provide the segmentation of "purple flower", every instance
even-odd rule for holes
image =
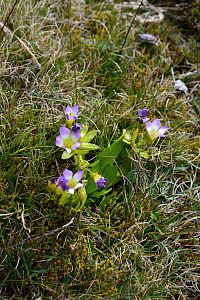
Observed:
[[[56,137],[56,145],[59,147],[63,148],[67,153],[71,153],[71,152],[79,147],[80,147],[81,144],[82,143],[77,141],[80,139],[81,135],[79,130],[74,131],[70,132],[70,130],[63,125],[63,126],[60,127],[60,135]]]
[[[69,188],[67,184],[68,182],[65,178],[64,176],[59,176],[58,179],[58,186],[64,191],[68,190]]]
[[[51,190],[55,191],[57,187],[58,183],[58,182],[57,178],[52,178],[48,181],[48,185]]]
[[[76,105],[72,107],[71,107],[68,105],[65,110],[65,114],[67,119],[68,120],[72,121],[77,119],[80,113],[78,113],[78,105]]]
[[[83,128],[82,124],[78,123],[75,123],[72,127],[72,131],[79,131],[83,129]]]
[[[50,178],[50,184],[53,185],[57,183],[57,179],[56,178],[52,178],[51,180]]]
[[[92,175],[95,182],[99,190],[100,190],[106,187],[106,185],[107,179],[103,177],[97,173],[93,173]]]
[[[82,178],[83,174],[83,171],[79,171],[77,172],[73,175],[72,171],[65,169],[63,173],[63,176],[60,176],[58,179],[58,184],[64,192],[65,191],[67,190],[70,194],[74,194],[75,190],[81,187],[83,187],[83,184],[79,182]]]
[[[161,126],[161,124],[160,120],[156,118],[156,119],[151,122],[146,121],[146,129],[149,135],[152,139],[156,139],[158,137],[164,137],[166,136],[165,133],[169,128],[168,126]]]
[[[138,116],[141,120],[142,118],[143,123],[144,122],[148,121],[147,114],[148,116],[148,110],[146,108],[142,109],[139,108],[137,112],[138,114]]]
[[[107,180],[103,177],[100,177],[100,179],[96,181],[97,186],[100,191],[101,189],[106,188],[106,184]]]

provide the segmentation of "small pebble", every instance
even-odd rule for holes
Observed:
[[[174,88],[185,93],[186,95],[188,93],[188,89],[184,82],[180,80],[176,80],[174,84]]]
[[[158,41],[158,38],[150,34],[146,34],[146,33],[144,34],[138,34],[138,36],[141,42],[146,43],[152,45],[156,45]]]

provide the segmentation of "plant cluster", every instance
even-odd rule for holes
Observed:
[[[148,116],[148,111],[146,108],[137,110],[138,116],[135,123],[137,127],[136,129],[123,130],[123,134],[112,144],[98,153],[91,163],[86,159],[86,155],[93,150],[99,150],[99,146],[91,142],[99,131],[89,129],[88,125],[76,122],[80,114],[78,105],[71,107],[68,105],[65,110],[66,124],[60,127],[60,135],[56,137],[56,146],[65,150],[62,154],[62,159],[65,160],[73,159],[72,167],[73,171],[68,169],[64,169],[63,174],[56,178],[49,179],[48,185],[50,189],[59,199],[59,204],[70,207],[76,210],[82,210],[88,198],[96,203],[100,197],[105,197],[112,190],[112,186],[120,181],[122,177],[119,170],[123,170],[126,174],[130,171],[130,166],[127,162],[130,158],[129,156],[134,152],[141,157],[145,159],[149,159],[151,153],[156,139],[166,137],[166,133],[170,128],[167,126],[161,126],[161,121],[157,118],[150,122]],[[142,123],[146,124],[146,131],[145,129]],[[126,162],[126,166],[122,163]],[[130,149],[133,152],[130,154]]]

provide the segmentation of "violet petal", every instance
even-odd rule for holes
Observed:
[[[154,130],[158,130],[161,126],[161,124],[160,119],[156,118],[156,119],[152,121],[151,125],[151,129]]]
[[[75,173],[74,178],[76,181],[77,182],[78,182],[82,179],[83,173],[83,171],[79,171]]]
[[[70,134],[70,130],[64,126],[61,126],[60,129],[60,133],[61,137],[68,137]]]
[[[63,146],[63,144],[61,136],[60,135],[56,137],[56,144],[55,142],[56,146],[61,147]]]
[[[78,142],[74,144],[72,148],[72,150],[74,150],[78,148],[79,146],[80,148],[81,142]]]
[[[64,177],[66,180],[70,180],[71,179],[73,175],[72,171],[65,169],[63,172]]]
[[[76,141],[77,140],[81,137],[81,135],[80,131],[76,130],[71,132],[73,133],[71,134],[72,138],[72,139]]]
[[[71,108],[71,112],[75,115],[79,114],[78,113],[78,105],[76,105]]]

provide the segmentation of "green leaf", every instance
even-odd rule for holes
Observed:
[[[97,173],[107,179],[107,187],[111,186],[121,180],[121,178],[118,174],[118,169],[117,167],[113,165],[115,161],[121,152],[125,144],[123,141],[124,137],[124,135],[122,135],[119,139],[115,141],[112,145],[103,150],[97,157],[94,163],[92,164],[91,173]],[[91,176],[88,180],[87,185],[87,194],[92,194],[93,197],[94,193],[98,189],[94,180]],[[98,190],[97,195],[101,195]]]
[[[111,165],[113,165],[114,161],[116,160],[123,148],[125,144],[124,140],[123,142],[124,136],[123,134],[119,139],[114,142],[111,146],[109,146],[105,149],[99,154],[98,155],[95,161],[95,162],[98,161],[100,162],[95,166],[93,167],[91,171],[94,172],[98,172],[96,173],[102,174],[106,166]]]
[[[99,160],[96,160],[92,163],[90,163],[90,167],[95,167],[99,164]]]
[[[94,192],[98,190],[97,186],[92,176],[90,176],[87,182],[86,188],[86,192],[88,195],[93,193]]]
[[[79,148],[74,151],[75,154],[84,155],[88,153],[90,151],[88,150],[84,150]]]
[[[90,131],[84,136],[79,140],[82,141],[82,142],[87,143],[91,141],[96,135],[98,131],[96,130],[92,130]]]
[[[101,196],[105,195],[111,192],[112,190],[112,188],[108,189],[103,189],[100,191],[98,191],[94,193],[92,193],[91,197],[93,197],[97,198]]]
[[[85,150],[95,150],[99,149],[99,146],[96,145],[91,143],[82,143],[80,147],[78,148],[82,150],[82,149]]]
[[[112,164],[115,159],[117,158],[121,151],[124,145],[124,144],[123,140],[124,136],[122,136],[117,140],[110,146],[109,146],[97,156],[103,159],[107,159],[105,160],[106,164]]]
[[[88,125],[83,125],[83,129],[81,131],[81,138],[82,138],[87,134],[89,126],[88,128]]]
[[[107,165],[109,166],[106,166],[103,172],[103,178],[104,176],[107,180],[107,184],[106,185],[107,187],[112,185],[116,182],[115,181],[117,174],[118,170],[116,166],[112,165]]]
[[[66,151],[64,152],[63,153],[61,158],[64,159],[69,159],[72,155],[73,157],[73,153],[67,153]]]

